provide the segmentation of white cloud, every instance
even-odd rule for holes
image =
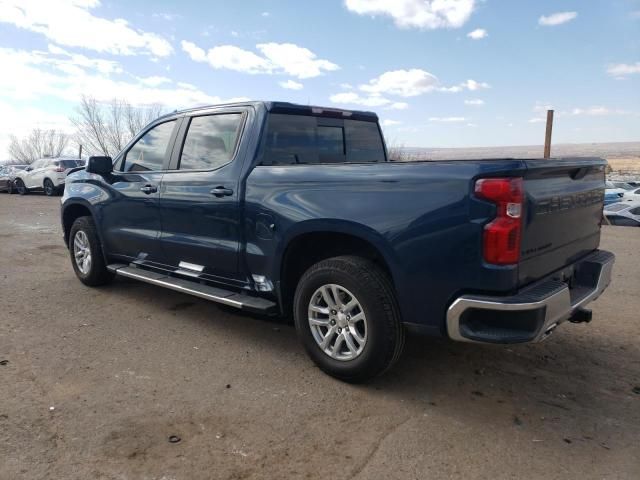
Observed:
[[[597,116],[620,115],[626,115],[630,112],[620,109],[612,109],[607,107],[601,106],[590,106],[592,107],[580,108],[573,108],[568,114],[576,116]],[[560,112],[565,114],[568,112]]]
[[[457,93],[461,92],[465,90],[474,91],[491,88],[489,84],[485,82],[478,82],[472,79],[469,79],[459,84],[449,87],[439,87],[438,90],[443,92],[452,93]]]
[[[407,109],[409,106],[409,104],[405,102],[394,102],[386,108],[389,108],[387,109],[403,110]]]
[[[0,47],[0,63],[12,75],[0,75],[0,97],[16,100],[33,99],[52,97],[76,103],[83,94],[92,96],[101,101],[108,101],[114,98],[121,98],[138,105],[161,103],[171,108],[178,108],[204,104],[222,103],[228,101],[216,96],[209,95],[190,84],[176,83],[163,77],[155,77],[137,78],[117,70],[107,73],[100,70],[99,61],[89,58],[84,66],[79,63],[73,64],[69,68],[68,60],[56,58],[53,53],[41,52],[31,52]]]
[[[388,16],[394,19],[396,25],[402,28],[417,28],[426,29],[449,28],[458,28],[465,24],[474,10],[475,0],[346,0],[345,4],[348,10],[361,15],[379,15]]]
[[[330,96],[330,100],[332,103],[344,105],[357,105],[369,107],[376,107],[390,105],[392,102],[388,99],[378,95],[362,96],[354,92],[344,92],[336,94]]]
[[[477,124],[473,123],[467,123],[466,125],[467,127],[471,127],[474,128],[478,126]]]
[[[160,76],[152,76],[148,77],[142,77],[138,80],[145,85],[152,87],[156,87],[165,84],[172,83],[172,80],[166,77]]]
[[[166,13],[153,13],[152,16],[153,18],[157,18],[168,21],[174,21],[182,17],[182,16],[178,14]]]
[[[150,54],[161,57],[171,54],[173,49],[170,43],[159,35],[134,28],[123,18],[110,20],[93,15],[89,10],[100,6],[99,0],[62,0],[58,1],[42,0],[3,0],[0,9],[0,22],[12,24],[20,28],[43,34],[50,40],[60,45],[84,48],[101,52],[125,55]]]
[[[569,11],[565,12],[559,12],[546,16],[541,16],[538,21],[539,25],[546,26],[554,26],[562,24],[569,22],[573,20],[578,16],[577,12],[573,11]]]
[[[270,62],[274,65],[276,70],[281,69],[288,74],[302,79],[316,77],[321,75],[325,72],[338,70],[339,66],[325,59],[317,59],[315,54],[311,51],[305,48],[289,43],[266,43],[257,45],[257,47]]]
[[[268,17],[270,16],[270,12],[266,11],[265,11],[261,13],[261,16],[264,17]]]
[[[484,100],[480,99],[472,99],[470,100],[466,100],[464,101],[465,105],[474,106],[481,106],[485,104]]]
[[[382,126],[386,127],[395,126],[402,124],[402,122],[400,121],[388,119],[386,119],[381,122]]]
[[[429,122],[454,123],[458,123],[465,122],[468,120],[464,117],[450,116],[448,117],[431,117],[429,118]]]
[[[636,62],[635,64],[628,64],[622,63],[609,65],[607,69],[607,73],[612,76],[621,78],[629,75],[640,74],[640,62]]]
[[[438,79],[433,75],[421,69],[412,69],[408,70],[399,70],[386,72],[378,77],[371,80],[366,84],[359,86],[360,90],[364,91],[371,94],[383,94],[396,95],[404,97],[410,97],[419,95],[435,90],[438,84]]]
[[[294,90],[299,90],[303,89],[303,84],[290,79],[286,81],[279,82],[279,84],[282,88]]]
[[[529,123],[539,123],[546,122],[546,118],[538,117],[534,117],[530,119],[529,118]]]
[[[197,62],[205,62],[207,59],[207,55],[204,49],[200,48],[195,44],[191,42],[182,40],[181,45],[184,52],[185,52],[189,55],[191,59]]]
[[[353,85],[352,85],[348,83],[341,83],[340,86],[340,88],[348,90],[352,90],[354,88]]]
[[[467,38],[468,37],[474,40],[477,40],[485,38],[488,36],[488,32],[484,29],[475,29],[467,34]]]
[[[337,70],[339,66],[325,59],[318,59],[316,55],[308,49],[289,43],[264,43],[256,46],[263,56],[233,45],[226,45],[216,46],[206,51],[189,41],[181,41],[182,48],[194,61],[207,63],[216,69],[227,69],[250,74],[280,74],[285,73],[300,79],[310,78],[319,76],[326,72]]]

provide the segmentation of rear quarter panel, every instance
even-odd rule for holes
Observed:
[[[257,166],[246,181],[245,219],[246,255],[249,271],[279,280],[282,257],[289,242],[302,233],[318,231],[337,231],[357,236],[372,243],[383,256],[392,274],[404,322],[421,325],[428,333],[443,333],[445,309],[453,297],[461,291],[508,291],[517,284],[517,269],[513,267],[494,267],[483,265],[481,258],[481,234],[483,226],[494,213],[494,206],[477,200],[470,195],[473,183],[478,176],[517,175],[523,171],[523,163],[516,160],[489,161],[273,166]],[[276,227],[271,238],[261,238],[258,225],[271,220]]]

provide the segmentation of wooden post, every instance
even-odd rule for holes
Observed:
[[[551,155],[551,145],[553,122],[554,110],[547,110],[546,131],[545,135],[544,158],[549,159]]]

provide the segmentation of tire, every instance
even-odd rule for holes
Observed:
[[[14,183],[17,191],[20,195],[25,195],[29,193],[29,191],[26,187],[24,183],[21,179],[16,179]]]
[[[57,192],[56,188],[51,180],[47,178],[47,179],[44,180],[43,185],[44,191],[47,196],[55,196]]]
[[[404,332],[393,288],[389,278],[375,263],[357,256],[341,256],[324,260],[314,265],[305,272],[299,282],[294,299],[294,321],[299,338],[311,358],[321,370],[334,377],[350,383],[365,382],[387,371],[398,360],[404,345]],[[322,294],[325,288],[329,289],[330,300],[338,306],[337,316],[332,316],[331,302]],[[324,334],[325,341],[332,328],[336,328],[333,333],[336,339],[328,343],[323,350],[321,341]],[[330,323],[312,327],[310,320],[311,316],[318,316],[315,321]],[[360,318],[359,323],[353,324],[347,312],[353,315],[353,319]],[[330,293],[335,286],[340,302],[335,302],[335,293]],[[354,299],[358,306],[349,310],[348,304],[353,304]],[[337,349],[338,339],[342,334],[343,338]],[[321,313],[310,310],[312,305]],[[339,332],[344,328],[344,333]]]
[[[7,191],[9,194],[13,194],[16,193],[16,190],[14,186],[14,182],[13,181],[9,181],[8,184]]]
[[[99,286],[107,284],[113,280],[114,274],[107,270],[102,249],[93,219],[89,216],[84,216],[76,219],[71,228],[69,238],[69,249],[72,265],[76,275],[82,283],[88,286]],[[89,262],[83,262],[80,258],[86,259],[86,254],[80,255],[80,249],[76,250],[77,248],[76,242],[85,246],[82,251],[88,253],[89,257]],[[78,260],[75,258],[78,252]]]

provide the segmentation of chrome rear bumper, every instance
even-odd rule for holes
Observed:
[[[544,339],[561,323],[569,319],[587,304],[598,298],[610,283],[615,256],[610,252],[599,250],[590,254],[572,266],[572,276],[570,281],[548,278],[534,284],[511,296],[501,297],[478,295],[465,295],[457,298],[447,310],[447,330],[450,338],[457,341],[488,343],[520,343],[537,342]]]

